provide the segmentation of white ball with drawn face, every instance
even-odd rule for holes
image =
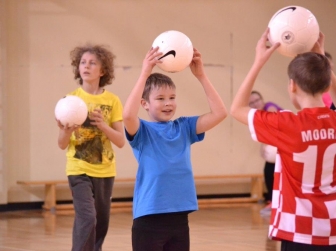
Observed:
[[[191,63],[193,55],[193,46],[191,40],[183,33],[175,30],[171,30],[162,33],[155,39],[152,45],[152,48],[159,47],[159,52],[162,52],[164,54],[159,59],[163,62],[156,65],[164,71],[169,72],[178,72],[184,70]]]
[[[55,109],[55,116],[57,120],[60,120],[61,124],[65,126],[67,123],[69,127],[70,127],[74,125],[82,125],[85,121],[88,115],[88,109],[86,104],[80,97],[72,95],[68,95],[57,102]]]
[[[274,14],[270,21],[268,25],[269,29],[269,40],[271,44],[279,42],[281,44],[277,51],[282,55],[290,57],[294,57],[298,54],[310,51],[318,39],[319,35],[319,26],[317,21],[315,17],[312,12],[305,8],[298,6],[288,6],[281,9]]]

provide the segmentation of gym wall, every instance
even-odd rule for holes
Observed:
[[[202,54],[206,72],[229,110],[234,95],[249,69],[254,59],[255,46],[273,14],[279,9],[288,5],[299,5],[307,8],[315,14],[326,37],[326,50],[336,56],[335,36],[336,18],[334,14],[336,7],[336,1],[298,0],[294,1],[240,0],[99,0],[0,0],[0,87],[0,134],[0,204],[40,201],[43,199],[43,187],[27,188],[15,184],[19,180],[65,180],[65,151],[60,150],[57,145],[58,129],[54,117],[54,108],[57,101],[67,93],[79,86],[74,80],[69,57],[69,53],[74,47],[88,42],[108,45],[116,55],[116,78],[113,85],[106,87],[110,91],[116,93],[124,103],[139,75],[143,59],[155,38],[161,33],[168,30],[178,30],[188,35],[194,45]],[[208,175],[262,173],[264,163],[259,154],[259,144],[251,140],[247,127],[236,122],[230,116],[212,131],[206,133],[205,140],[192,146],[192,159],[195,176]],[[265,101],[273,101],[287,109],[294,109],[289,100],[287,92],[288,79],[285,71],[290,59],[275,53],[262,71],[254,88],[263,94]],[[181,72],[167,74],[176,82],[178,107],[176,117],[183,115],[198,115],[208,110],[206,99],[200,84],[188,69]],[[127,142],[123,149],[114,148],[116,152],[118,178],[135,178],[137,166],[130,147]],[[198,187],[198,193],[244,193],[249,191],[247,185],[233,183],[227,186]],[[132,197],[132,189],[120,187],[115,190],[114,197]],[[69,190],[58,194],[58,201],[71,199]],[[141,110],[141,117],[147,118],[147,114]],[[157,66],[154,71],[161,72]]]

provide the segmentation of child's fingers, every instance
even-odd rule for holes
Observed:
[[[159,47],[154,48],[153,50],[149,51],[146,58],[150,61],[154,59],[158,59],[163,53],[162,52],[158,52]]]
[[[312,52],[319,53],[323,55],[324,55],[325,51],[324,50],[324,41],[325,37],[323,33],[321,32],[320,31],[318,39],[311,50]]]
[[[159,49],[158,45],[157,47],[151,47],[147,54],[152,53],[153,53],[159,50]]]
[[[321,31],[319,33],[318,42],[321,42],[319,43],[324,42],[325,36]]]
[[[267,27],[265,31],[263,33],[260,39],[259,40],[260,43],[266,43],[268,40],[269,31],[269,27]]]
[[[159,47],[154,47],[156,48],[151,48],[149,52],[148,51],[148,55],[152,55],[158,53]]]
[[[201,57],[201,53],[195,49],[193,54],[193,58],[200,57]]]
[[[61,129],[65,128],[64,127],[60,121],[60,119],[59,121],[56,117],[55,119],[57,123],[57,126]]]
[[[201,57],[199,56],[193,56],[191,63],[192,62],[197,62],[201,61]]]
[[[92,120],[101,119],[102,117],[101,111],[99,112],[92,112],[90,116],[91,121]]]
[[[277,49],[277,47],[278,49],[281,44],[278,42],[274,44],[270,47],[271,52],[272,51],[273,51]]]

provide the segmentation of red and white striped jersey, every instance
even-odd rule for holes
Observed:
[[[271,112],[261,111],[253,109],[249,112],[248,119],[249,128],[253,139],[263,143],[272,145],[278,148],[275,167],[271,222],[269,232],[269,236],[274,239],[281,239],[301,243],[317,245],[336,245],[336,170],[335,166],[336,148],[336,112],[326,108],[306,108],[296,114],[288,111]]]

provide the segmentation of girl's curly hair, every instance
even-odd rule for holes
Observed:
[[[73,67],[74,77],[75,80],[79,79],[79,84],[82,85],[83,81],[80,75],[79,69],[79,65],[83,54],[87,52],[94,54],[101,63],[102,67],[102,71],[104,75],[100,78],[99,87],[101,87],[112,84],[112,80],[115,78],[114,71],[114,64],[115,56],[106,46],[102,45],[98,45],[86,44],[87,45],[75,47],[70,53],[71,63]]]

